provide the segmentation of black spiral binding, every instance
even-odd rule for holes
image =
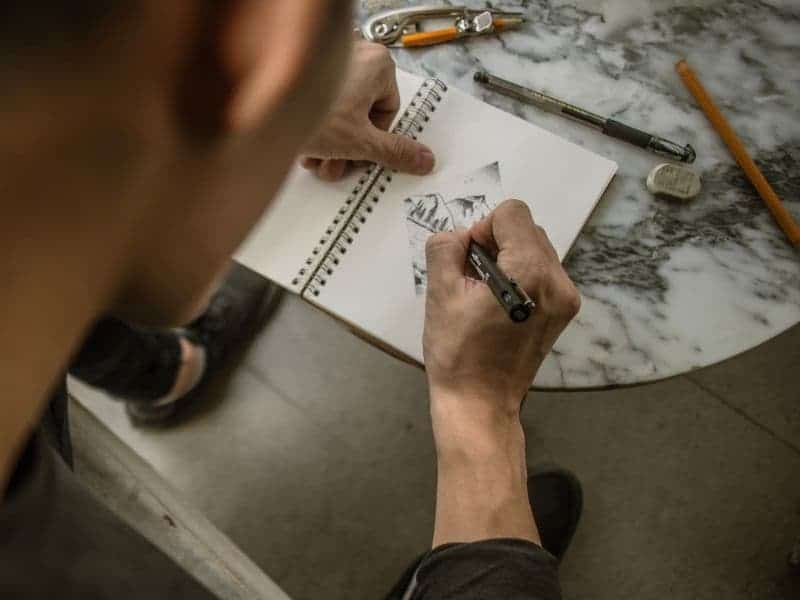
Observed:
[[[298,273],[292,283],[304,296],[306,292],[318,298],[343,258],[380,200],[387,187],[391,183],[395,172],[377,164],[373,164],[369,167],[338,212],[332,223],[321,236],[319,243]],[[408,136],[415,140],[423,131],[448,89],[447,85],[435,77],[424,82],[392,131],[396,134]],[[321,255],[325,258],[315,268]]]

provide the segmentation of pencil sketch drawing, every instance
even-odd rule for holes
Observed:
[[[427,273],[425,249],[428,238],[435,233],[469,227],[490,214],[502,200],[503,195],[499,167],[499,163],[495,163],[441,185],[441,189],[409,197],[404,200],[406,220],[411,252],[411,258],[415,289],[418,295],[424,295],[427,285]]]

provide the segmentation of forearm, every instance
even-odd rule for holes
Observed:
[[[488,411],[463,410],[468,399],[432,398],[432,415],[436,440],[438,473],[436,518],[433,545],[503,538],[516,538],[541,543],[528,498],[524,434],[518,416]]]

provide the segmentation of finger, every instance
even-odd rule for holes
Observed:
[[[379,92],[374,103],[373,108],[378,111],[396,114],[400,109],[402,102],[397,79],[397,66],[390,52],[383,46],[376,49],[380,55],[381,67],[378,71],[378,73],[374,88]]]
[[[430,237],[426,245],[426,264],[428,280],[428,288],[431,293],[449,293],[465,280],[466,259],[470,240],[468,231],[462,230],[439,233]]]
[[[471,239],[484,248],[484,249],[496,258],[499,250],[492,231],[491,213],[490,215],[473,224],[470,230]]]
[[[320,159],[309,157],[302,158],[300,163],[302,167],[308,170],[316,170],[320,167],[322,162]]]
[[[369,117],[374,126],[379,129],[384,131],[388,131],[393,123],[397,113],[396,111],[387,111],[373,110]]]
[[[429,174],[435,166],[435,158],[433,153],[428,147],[405,136],[392,134],[375,128],[372,132],[368,150],[371,155],[362,158],[380,163],[390,168],[401,172],[419,175]]]
[[[502,203],[485,219],[474,225],[471,231],[474,240],[488,249],[495,250],[499,253],[506,248],[534,243],[541,246],[543,242],[538,236],[538,231],[528,206],[519,200],[509,200]]]
[[[332,182],[340,180],[345,174],[347,166],[347,161],[338,159],[331,159],[327,160],[323,160],[317,172],[321,179]]]
[[[567,325],[579,314],[582,302],[581,297],[575,286],[565,272],[557,276],[555,281],[537,302],[537,306],[531,323],[543,334],[541,340],[545,350],[549,352]]]
[[[386,93],[374,105],[370,114],[370,119],[377,128],[385,131],[389,130],[401,106],[401,98],[396,77],[396,69],[391,69],[390,79],[386,84]]]

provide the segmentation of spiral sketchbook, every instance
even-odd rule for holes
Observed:
[[[562,261],[616,173],[617,164],[434,79],[424,80],[400,70],[398,80],[405,109],[397,118],[393,132],[418,139],[432,148],[438,160],[434,173],[423,177],[401,174],[374,164],[332,185],[299,168],[293,171],[267,214],[238,253],[237,260],[393,351],[421,364],[425,301],[425,241],[433,232],[468,226],[486,214],[505,198],[517,198],[529,204],[536,221],[545,228]]]

